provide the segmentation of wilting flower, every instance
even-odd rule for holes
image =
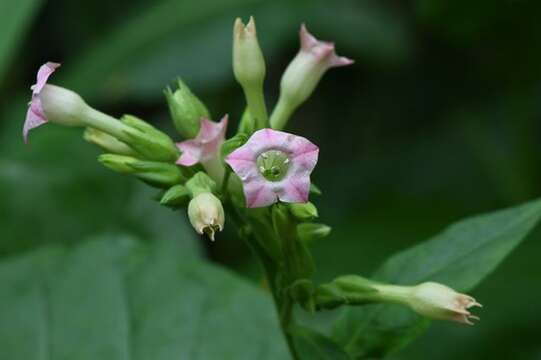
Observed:
[[[318,160],[319,148],[314,144],[305,138],[287,133],[270,129],[263,129],[255,132],[245,144],[234,151],[226,157],[226,161],[240,178],[242,182],[247,206],[251,208],[268,206],[280,200],[291,203],[307,202],[310,188],[310,175]]]
[[[68,126],[84,126],[80,116],[87,110],[88,106],[79,95],[70,90],[52,85],[47,85],[47,81],[49,77],[61,64],[48,62],[42,65],[38,71],[36,84],[31,86],[32,94],[32,98],[26,116],[25,122],[23,128],[23,138],[27,143],[28,132],[32,129],[51,121],[57,123]]]
[[[301,46],[298,53],[288,66],[281,79],[280,91],[280,98],[276,108],[271,117],[271,127],[277,129],[282,129],[290,116],[296,108],[306,101],[311,94],[326,71],[331,68],[349,65],[354,61],[345,57],[338,56],[335,51],[334,43],[330,42],[320,41],[308,32],[304,23],[300,30],[300,42]]]
[[[199,132],[196,138],[177,143],[177,147],[182,151],[181,155],[178,159],[176,163],[185,166],[191,166],[197,163],[203,163],[216,157],[224,140],[226,128],[227,128],[228,117],[226,114],[218,124],[207,119],[202,120]]]
[[[188,206],[188,215],[192,225],[198,234],[206,234],[214,242],[216,231],[222,231],[224,224],[224,212],[223,207],[219,199],[210,192],[204,192],[195,196],[190,202]]]
[[[435,319],[449,320],[471,325],[473,325],[472,320],[479,320],[479,318],[470,313],[469,309],[473,307],[483,307],[473,297],[459,293],[444,285],[432,282],[426,282],[411,288],[410,294],[406,301],[414,311],[424,316]]]

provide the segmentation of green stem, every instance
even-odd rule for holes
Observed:
[[[282,97],[280,97],[278,102],[273,111],[270,118],[270,124],[271,128],[278,130],[282,130],[284,128],[295,109],[296,108],[292,106]]]
[[[244,91],[248,107],[251,115],[255,120],[257,129],[267,128],[268,124],[268,115],[265,102],[262,86],[255,88],[244,88]]]
[[[89,106],[86,110],[83,118],[86,125],[93,128],[100,130],[124,142],[129,141],[129,136],[125,133],[131,129],[130,128],[117,119],[99,111]]]
[[[287,344],[290,352],[294,360],[300,359],[299,358],[295,348],[293,339],[289,332],[289,329],[293,322],[293,315],[292,317],[293,309],[293,304],[289,296],[285,295],[283,298],[283,300],[279,306],[280,322],[282,331],[286,339]]]

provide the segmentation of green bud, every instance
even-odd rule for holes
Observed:
[[[216,231],[223,231],[224,221],[224,212],[222,204],[218,198],[209,192],[202,192],[195,196],[190,202],[188,206],[188,214],[190,222],[198,234],[206,234],[214,242]]]
[[[161,188],[168,188],[185,180],[184,176],[178,166],[165,163],[140,160],[132,157],[114,154],[103,154],[98,157],[98,161],[111,170],[124,174],[130,174],[139,178],[150,185]]]
[[[110,153],[122,155],[135,156],[138,154],[127,145],[114,137],[102,131],[92,128],[86,128],[83,136],[84,140],[85,140],[98,146]]]
[[[130,115],[125,115],[120,119],[123,124],[127,125],[127,129],[124,131],[125,135],[125,142],[138,153],[146,159],[151,160],[168,162],[173,163],[179,158],[180,154],[179,150],[169,136],[142,120]]]
[[[294,203],[289,205],[291,213],[299,220],[312,220],[318,217],[318,212],[316,206],[310,202],[305,203]]]
[[[315,240],[323,238],[329,235],[331,231],[331,227],[323,224],[315,223],[302,223],[297,226],[297,232],[299,237],[301,241],[308,244]]]
[[[235,77],[242,87],[244,91],[249,110],[255,121],[256,126],[255,130],[267,127],[268,120],[268,116],[263,94],[263,86],[266,70],[264,58],[258,42],[255,23],[252,16],[245,27],[240,18],[236,19],[233,32],[233,68]]]
[[[167,206],[174,207],[178,207],[186,205],[189,201],[191,197],[190,191],[184,186],[179,184],[172,187],[165,192],[161,198],[160,204]]]
[[[210,192],[215,192],[217,187],[215,182],[204,172],[198,172],[187,181],[185,185],[192,195],[194,197],[201,193]]]
[[[220,154],[223,162],[224,158],[238,148],[245,144],[248,138],[249,137],[245,134],[243,133],[239,133],[227,140],[221,145]]]
[[[233,38],[233,68],[235,77],[240,84],[244,87],[254,87],[258,88],[262,87],[266,72],[265,61],[260,47],[258,42],[254,18],[250,17],[248,24],[245,26],[240,18],[235,19]]]
[[[196,137],[199,131],[201,118],[210,118],[209,112],[203,103],[193,94],[185,83],[179,78],[177,82],[178,89],[173,92],[169,87],[164,92],[175,127],[182,136],[189,139]]]

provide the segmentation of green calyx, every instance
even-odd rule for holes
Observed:
[[[270,150],[262,153],[258,156],[256,161],[259,172],[268,180],[273,182],[282,180],[286,175],[289,169],[290,161],[287,155],[283,152],[279,150]]]

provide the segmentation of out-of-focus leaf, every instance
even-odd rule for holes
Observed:
[[[396,61],[403,58],[409,45],[398,19],[377,3],[342,0],[333,5],[333,11],[337,11],[341,21],[328,21],[328,5],[325,1],[287,0],[266,1],[262,0],[204,0],[197,2],[181,2],[174,0],[163,0],[143,11],[139,10],[94,46],[83,52],[78,60],[68,67],[65,74],[68,86],[82,91],[85,96],[99,98],[106,101],[128,96],[134,97],[141,101],[149,101],[161,96],[161,89],[179,74],[192,86],[196,88],[211,84],[215,87],[226,81],[233,81],[231,66],[231,38],[232,24],[235,17],[255,15],[259,37],[267,62],[271,63],[281,47],[285,44],[297,42],[299,24],[305,20],[318,33],[322,31],[336,41],[354,49],[370,58],[388,61]]]
[[[0,2],[0,83],[2,79],[6,68],[9,63],[16,53],[17,47],[22,43],[24,33],[36,12],[42,4],[42,0],[4,0]]]
[[[306,327],[296,326],[289,331],[293,337],[296,350],[301,360],[349,360],[351,359],[333,340]]]
[[[425,242],[392,256],[373,276],[376,280],[398,284],[411,285],[426,281],[435,281],[443,283],[461,291],[469,291],[494,270],[497,265],[519,244],[541,219],[541,200],[536,200],[519,206],[462,220],[435,237]],[[400,349],[420,334],[427,328],[428,322],[402,307],[377,305],[360,308],[347,308],[335,325],[335,339],[356,359],[368,356],[380,357]]]
[[[182,247],[172,241],[158,241],[144,244],[127,237],[101,237],[70,248],[48,247],[23,256],[8,259],[0,264],[0,344],[3,358],[13,360],[53,359],[104,360],[153,359],[157,360],[190,359],[288,359],[285,342],[280,332],[270,297],[226,271],[199,261],[189,260],[184,256]]]
[[[54,124],[48,124],[31,132],[28,145],[23,143],[21,133],[25,104],[19,102],[19,108],[13,107],[14,112],[0,115],[5,122],[0,135],[0,227],[0,256],[51,242],[72,243],[83,237],[103,232],[123,232],[146,237],[176,239],[185,246],[184,253],[197,254],[199,246],[183,212],[175,212],[160,206],[153,198],[158,192],[132,179],[108,172],[96,160],[99,150],[81,140],[82,130],[62,128]]]

